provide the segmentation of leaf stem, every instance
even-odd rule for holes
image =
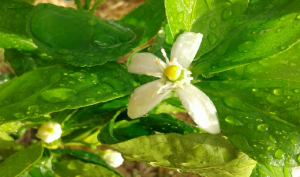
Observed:
[[[83,10],[83,8],[80,0],[75,0],[75,3],[77,7],[77,10]]]
[[[90,11],[93,15],[94,13],[97,8],[104,0],[97,0],[94,4]]]
[[[91,1],[93,0],[85,0],[84,8],[85,10],[89,10],[90,9]]]

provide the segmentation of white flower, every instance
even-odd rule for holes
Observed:
[[[159,79],[136,88],[131,96],[128,107],[128,116],[131,118],[137,118],[142,116],[148,112],[161,102],[166,95],[172,91],[175,91],[178,95],[184,108],[185,108],[196,124],[204,130],[212,134],[220,133],[220,128],[215,106],[208,96],[190,83],[193,78],[191,77],[191,73],[187,68],[189,67],[195,56],[201,43],[203,35],[199,33],[185,32],[180,35],[174,44],[171,51],[171,62],[167,57],[165,52],[162,48],[162,53],[166,60],[166,63],[150,53],[138,53],[133,56],[131,62],[128,67],[128,71],[132,73],[149,75],[160,78]]]
[[[108,150],[105,151],[103,156],[103,160],[109,165],[115,168],[120,166],[120,164],[121,166],[124,160],[119,152],[108,149]]]
[[[47,143],[50,143],[60,138],[62,133],[61,125],[55,122],[48,122],[46,123],[42,124],[40,128],[39,127],[38,132],[36,136],[42,140]]]
[[[293,167],[292,170],[292,177],[300,177],[300,166],[296,166],[298,167]]]

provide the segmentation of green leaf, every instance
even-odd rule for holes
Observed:
[[[35,62],[31,57],[30,55],[27,55],[15,49],[6,49],[4,54],[5,56],[5,60],[10,63],[10,65],[17,75],[20,76],[24,73],[35,69]]]
[[[162,134],[147,136],[143,136],[120,143],[111,145],[109,146],[122,153],[122,156],[129,161],[142,161],[148,163],[153,166],[159,166],[179,169],[185,172],[192,172],[200,175],[214,177],[249,177],[253,168],[255,167],[256,162],[251,159],[234,147],[230,142],[219,135],[201,134],[187,134],[183,135],[177,134]]]
[[[64,161],[53,163],[54,167],[54,170],[56,174],[62,177],[74,177],[80,175],[80,176],[89,177],[119,177],[119,175],[115,174],[116,173],[102,166],[90,163],[85,163],[78,160],[64,160]]]
[[[178,34],[182,33],[184,31],[190,31],[204,34],[202,41],[202,45],[200,47],[199,54],[202,55],[207,52],[214,48],[225,36],[236,19],[238,19],[246,9],[248,4],[248,0],[236,0],[232,1],[216,0],[187,0],[181,1],[165,0],[166,12],[170,26],[171,31],[174,38],[176,38]]]
[[[291,1],[283,0],[267,0],[265,1],[250,1],[248,9],[243,16],[238,22],[239,25],[227,35],[221,43],[215,49],[201,57],[201,59],[195,62],[192,71],[194,75],[204,74],[207,75],[224,71],[273,57],[282,53],[288,50],[300,41],[299,19],[297,18],[299,14],[298,9],[299,0],[289,0]]]
[[[43,148],[41,143],[36,143],[34,144],[33,144],[27,148],[19,151],[14,154],[8,158],[2,163],[0,165],[0,176],[10,177],[14,177],[20,174],[30,167],[32,165],[38,161],[42,156],[43,152]]]
[[[113,144],[125,141],[134,138],[142,136],[154,134],[154,132],[167,133],[177,133],[181,134],[194,133],[203,132],[201,129],[187,123],[168,114],[150,114],[149,116],[131,120],[127,115],[128,114],[124,113],[119,116],[123,119],[115,123],[118,114],[103,128],[101,130],[98,136],[98,140],[102,143],[107,144]]]
[[[22,149],[23,147],[23,145],[19,144],[14,141],[7,141],[0,138],[0,154],[3,159],[5,159],[9,157],[15,153],[16,152]],[[1,159],[0,161],[1,163]]]
[[[105,168],[110,170],[116,174],[114,175],[121,176],[116,170],[112,168],[107,164],[106,163],[100,156],[91,152],[89,152],[85,150],[81,150],[65,149],[58,149],[50,151],[56,154],[69,154],[74,157],[87,163],[91,163],[105,167]]]
[[[126,107],[128,103],[128,97],[124,97],[117,99],[104,103],[102,103],[82,108],[79,109],[73,114],[65,121],[64,120],[62,129],[64,130],[68,130],[82,128],[94,127],[103,125],[110,121],[116,113],[121,107]]]
[[[4,83],[0,85],[0,122],[2,123],[29,118],[37,117],[66,109],[74,109],[98,103],[103,102],[130,94],[134,88],[132,78],[123,65],[115,62],[111,62],[104,65],[87,68],[82,68],[67,66],[53,66],[44,68],[40,68],[25,74],[18,78]]]
[[[255,168],[254,168],[250,177],[268,177],[266,176],[275,177],[292,177],[291,170],[291,168],[281,167],[277,167],[266,165],[265,165],[258,163]]]
[[[300,61],[300,43],[296,43],[293,47],[286,51],[273,57],[257,62],[252,63],[248,65],[237,68],[227,71],[220,73],[215,74],[216,78],[220,80],[247,80],[270,79],[283,79],[287,80],[300,81],[299,71]]]
[[[0,3],[0,48],[15,48],[19,50],[31,51],[37,48],[30,38],[29,38],[27,33],[26,30],[26,17],[31,10],[32,10],[33,6],[23,2],[19,2],[14,0],[1,0]]]
[[[35,6],[29,15],[27,22],[27,30],[30,36],[36,45],[52,56],[59,58],[70,64],[78,66],[90,66],[103,64],[109,61],[115,60],[127,53],[139,45],[142,35],[142,29],[129,25],[111,20],[104,20],[90,14],[89,12],[79,11],[69,8],[60,7],[49,4],[40,4]]]
[[[212,100],[216,106],[222,131],[232,142],[235,146],[247,154],[252,158],[260,163],[275,166],[299,166],[300,148],[298,145],[300,141],[300,125],[299,120],[300,114],[299,109],[300,95],[298,91],[300,88],[300,83],[295,81],[275,80],[231,81],[222,81],[200,82],[194,85],[206,93]]]
[[[160,29],[164,20],[166,19],[165,12],[164,4],[164,0],[148,0],[137,8],[126,15],[122,17],[120,21],[126,23],[133,25],[146,27],[146,29],[144,33],[142,41],[140,43],[142,44],[146,42],[152,38],[154,36],[155,36]]]

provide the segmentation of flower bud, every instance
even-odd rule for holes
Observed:
[[[42,124],[40,128],[39,127],[38,132],[36,136],[42,140],[47,143],[50,143],[60,138],[62,133],[61,125],[55,122],[48,122],[46,123]]]

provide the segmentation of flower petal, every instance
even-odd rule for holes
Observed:
[[[142,116],[148,112],[152,109],[163,100],[164,97],[170,92],[171,92],[171,89],[169,89],[164,92],[160,94],[157,94],[157,92],[164,84],[164,82],[160,79],[148,83],[136,88],[131,96],[128,106],[128,116],[131,118],[137,118]]]
[[[208,96],[196,87],[190,84],[188,85],[184,85],[184,88],[178,88],[175,90],[177,93],[181,101],[183,106],[188,112],[188,113],[192,118],[197,125],[204,130],[212,134],[216,134],[220,133],[220,129],[219,122],[217,116],[217,112],[215,107],[213,103]]]
[[[146,52],[144,53],[138,53],[134,55],[133,56],[130,63],[128,67],[128,71],[132,73],[139,74],[143,74],[152,76],[157,77],[161,77],[163,72],[163,69],[157,64],[155,62],[158,58],[154,55],[150,53],[146,53]]]
[[[184,32],[179,36],[173,45],[171,52],[171,59],[176,58],[179,64],[181,64],[182,67],[187,68],[189,67],[195,56],[197,52],[202,41],[202,39],[203,35],[200,33],[188,32]]]

